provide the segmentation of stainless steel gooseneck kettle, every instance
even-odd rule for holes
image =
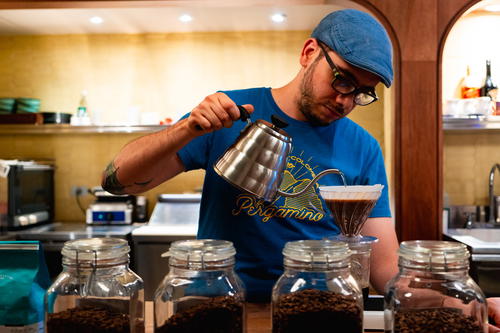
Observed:
[[[279,189],[287,161],[287,157],[292,147],[292,137],[282,129],[289,125],[282,119],[275,115],[271,116],[272,123],[259,119],[251,124],[248,113],[242,106],[238,106],[243,121],[247,121],[248,125],[243,129],[237,139],[215,163],[214,168],[217,174],[236,187],[267,201],[272,201],[277,195],[289,197],[296,197],[307,191],[319,178],[327,174],[338,173],[343,179],[343,174],[337,169],[328,169],[321,172],[314,177],[307,186],[300,191],[294,193],[284,192]]]

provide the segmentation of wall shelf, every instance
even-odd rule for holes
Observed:
[[[54,124],[32,125],[12,125],[0,125],[0,135],[7,134],[94,134],[98,133],[109,134],[147,133],[156,132],[169,126],[166,125],[118,125],[96,126],[72,126],[68,124]]]
[[[483,118],[453,118],[443,119],[443,128],[445,133],[452,132],[457,132],[464,131],[469,132],[473,131],[486,132],[496,132],[500,133],[500,116],[493,116],[495,117]]]
[[[0,135],[5,134],[82,134],[89,133],[93,134],[98,133],[108,134],[149,133],[159,131],[170,125],[120,125],[86,126],[72,126],[68,124],[19,125],[10,125],[0,125]],[[500,115],[491,120],[467,118],[459,118],[443,119],[443,129],[445,133],[450,132],[470,131],[493,132],[500,132]]]

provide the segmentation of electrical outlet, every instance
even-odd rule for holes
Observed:
[[[88,187],[82,186],[72,186],[71,189],[71,196],[78,196],[83,195],[88,193]]]

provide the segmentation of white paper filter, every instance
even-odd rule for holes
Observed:
[[[324,200],[345,200],[349,199],[366,200],[377,200],[379,197],[385,185],[377,184],[375,185],[363,185],[341,186],[320,186],[319,190],[321,195]]]

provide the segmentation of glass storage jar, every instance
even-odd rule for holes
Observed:
[[[129,246],[126,240],[113,238],[89,238],[69,241],[64,244],[62,251],[62,258],[63,270],[48,290],[45,297],[47,333],[72,332],[103,332],[112,333],[119,332],[144,333],[144,297],[143,282],[139,276],[129,269]]]
[[[350,272],[350,257],[351,251],[345,242],[326,240],[300,240],[286,243],[283,250],[284,260],[284,271],[273,287],[272,296],[272,333],[309,332],[328,332],[361,333],[363,325],[363,300],[360,288]]]
[[[385,297],[385,331],[397,333],[415,332],[428,333],[452,332],[469,333],[480,333],[487,332],[487,307],[484,294],[468,274],[469,262],[469,253],[465,245],[457,242],[437,241],[418,241],[402,241],[399,251],[399,273],[387,283]]]
[[[209,332],[240,333],[245,331],[245,290],[242,282],[234,271],[235,257],[236,252],[232,242],[223,240],[200,239],[196,240],[186,240],[173,242],[167,254],[169,258],[169,271],[155,292],[154,303],[154,310],[155,332]]]

